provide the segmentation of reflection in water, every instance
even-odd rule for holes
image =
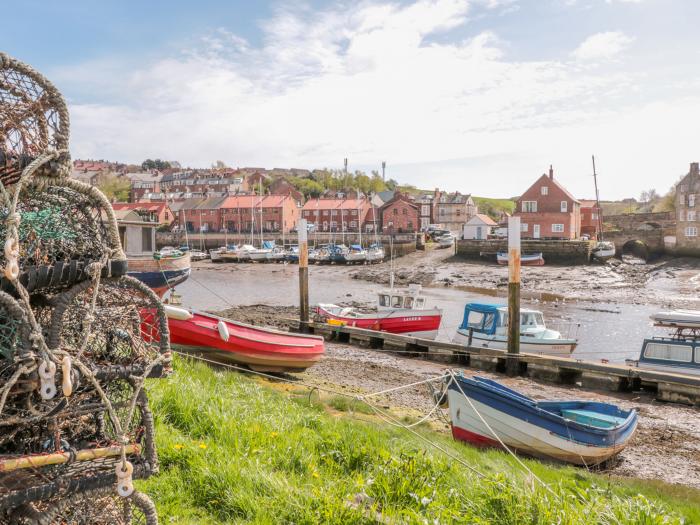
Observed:
[[[578,358],[593,360],[607,359],[613,362],[621,362],[628,358],[637,358],[644,338],[655,334],[648,317],[662,308],[657,305],[637,305],[564,301],[561,296],[550,294],[523,295],[523,307],[544,311],[548,326],[561,332],[564,337],[570,336],[579,338],[579,345],[573,356]],[[230,264],[212,269],[194,269],[190,279],[178,287],[184,304],[196,309],[218,310],[233,305],[265,304],[286,306],[298,304],[298,268],[292,265],[271,265]],[[310,300],[312,305],[321,302],[335,303],[353,301],[374,304],[381,285],[353,279],[331,267],[311,266],[310,271]],[[438,338],[450,341],[461,321],[466,302],[480,302],[505,305],[507,290],[460,287],[430,287],[423,290],[428,303],[443,309],[443,323]]]

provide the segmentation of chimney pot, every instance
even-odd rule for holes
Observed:
[[[549,177],[552,181],[554,178],[554,173],[552,165],[550,165],[549,172]]]
[[[693,174],[698,175],[700,170],[699,167],[699,163],[697,162],[693,162],[691,163],[690,164],[690,173]]]

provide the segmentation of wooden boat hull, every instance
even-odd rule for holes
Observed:
[[[523,397],[527,402],[501,395],[494,391],[474,386],[479,382],[458,377],[448,385],[448,400],[454,438],[481,447],[501,447],[499,439],[512,450],[535,457],[544,458],[580,465],[590,466],[602,463],[623,450],[636,430],[637,416],[635,411],[624,412],[610,405],[577,401],[567,402],[545,402],[535,403]],[[539,405],[544,406],[598,407],[607,406],[620,412],[620,422],[613,429],[596,428],[556,416],[540,409]]]
[[[570,357],[577,345],[577,341],[569,339],[541,339],[530,337],[526,337],[521,334],[520,343],[520,351],[529,353],[550,355],[564,357]],[[507,337],[503,336],[487,335],[482,333],[474,332],[472,335],[471,346],[475,347],[495,349],[504,351],[507,350]],[[468,330],[462,329],[458,329],[454,337],[453,342],[465,345],[469,345],[469,335]]]
[[[184,352],[204,356],[215,361],[248,366],[253,370],[265,372],[297,372],[305,370],[320,360],[325,350],[323,337],[295,334],[248,325],[208,314],[192,312],[192,319],[168,319],[171,347]],[[221,337],[219,326],[220,322],[224,323],[228,331],[228,342]]]
[[[361,316],[345,316],[330,309],[332,305],[319,305],[316,309],[316,313],[324,319],[338,322],[348,326],[391,333],[409,335],[423,338],[434,339],[437,335],[442,320],[442,312],[438,309],[381,311],[373,314],[361,314]]]
[[[534,254],[521,254],[521,266],[541,266],[545,264],[544,258],[541,253],[536,253]],[[508,265],[508,254],[499,252],[497,255],[497,260],[498,264],[503,265]]]
[[[127,274],[139,280],[155,291],[161,297],[171,288],[187,280],[191,273],[191,264],[189,252],[182,255],[174,257],[164,257],[160,259],[155,259],[151,256],[145,257],[130,257],[128,260],[128,270]]]

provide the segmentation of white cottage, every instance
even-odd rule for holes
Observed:
[[[481,240],[486,240],[492,231],[498,224],[487,215],[483,214],[476,214],[464,224],[462,239]]]

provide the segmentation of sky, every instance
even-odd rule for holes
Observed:
[[[155,0],[0,1],[1,22],[0,49],[44,72],[66,96],[71,114],[71,156],[139,163],[148,157],[176,160],[187,166],[206,167],[219,159],[231,166],[322,168],[340,169],[347,157],[349,170],[378,170],[386,160],[388,177],[426,189],[438,188],[491,197],[518,196],[553,164],[556,178],[578,198],[594,196],[591,155],[595,155],[602,200],[638,197],[642,190],[653,188],[664,194],[700,155],[700,30],[700,2],[693,0],[427,0],[335,2],[331,1]]]

